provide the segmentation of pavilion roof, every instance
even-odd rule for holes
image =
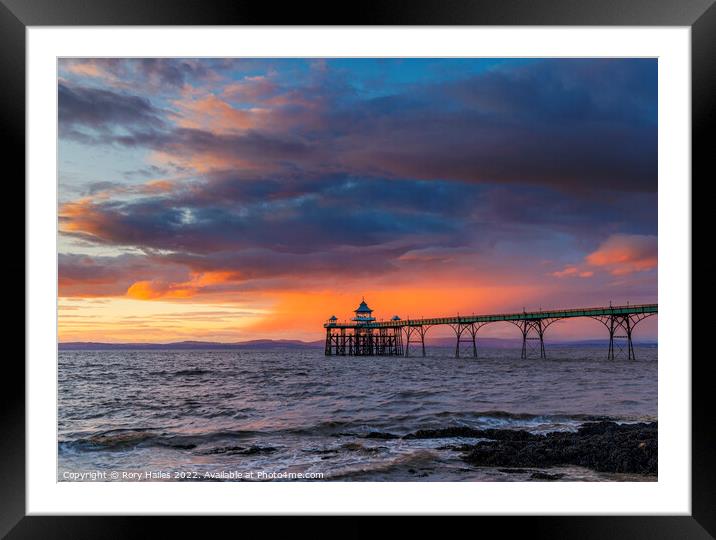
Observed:
[[[364,299],[363,299],[360,304],[358,308],[353,312],[357,313],[372,313],[373,309],[369,308]]]

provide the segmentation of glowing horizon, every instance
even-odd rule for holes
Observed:
[[[325,320],[332,315],[347,319],[364,296],[379,318],[454,315],[657,302],[657,61],[652,59],[63,59],[59,60],[59,341],[160,342],[191,340],[233,342],[255,339],[321,340]],[[606,338],[598,321],[571,322],[550,328],[549,339]],[[656,317],[643,321],[634,337],[656,339]],[[483,336],[516,337],[514,329],[488,324]]]

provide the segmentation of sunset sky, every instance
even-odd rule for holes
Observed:
[[[332,314],[347,319],[364,295],[378,318],[434,316],[653,302],[657,301],[657,60],[650,59],[63,59],[59,61],[59,336],[61,341],[145,342],[204,340],[230,342],[264,338],[314,340],[323,338],[322,323]],[[564,321],[549,328],[547,338],[572,339],[608,336],[598,321]],[[479,335],[517,338],[520,332],[510,324],[488,325]],[[657,321],[654,316],[639,325],[635,339],[656,339]]]

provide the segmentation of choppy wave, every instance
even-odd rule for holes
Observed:
[[[233,431],[220,431],[186,435],[162,432],[149,428],[140,428],[138,429],[122,429],[110,430],[75,439],[60,441],[60,450],[66,449],[93,450],[122,450],[128,447],[147,446],[162,446],[179,449],[192,449],[198,446],[217,441],[248,438],[257,436],[259,432],[237,430]]]
[[[373,475],[380,473],[384,475],[403,472],[409,474],[417,474],[416,468],[432,465],[439,456],[437,452],[429,450],[418,450],[414,452],[396,457],[383,462],[377,462],[375,461],[363,464],[351,466],[333,471],[330,475],[329,480],[350,480],[355,478]]]

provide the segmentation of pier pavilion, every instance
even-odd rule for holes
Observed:
[[[359,306],[354,311],[355,316],[348,323],[338,323],[337,318],[333,315],[324,326],[326,330],[325,354],[329,356],[338,355],[361,356],[398,356],[403,355],[402,337],[402,331],[400,327],[391,327],[379,326],[373,314],[373,310],[366,304],[364,297]]]

